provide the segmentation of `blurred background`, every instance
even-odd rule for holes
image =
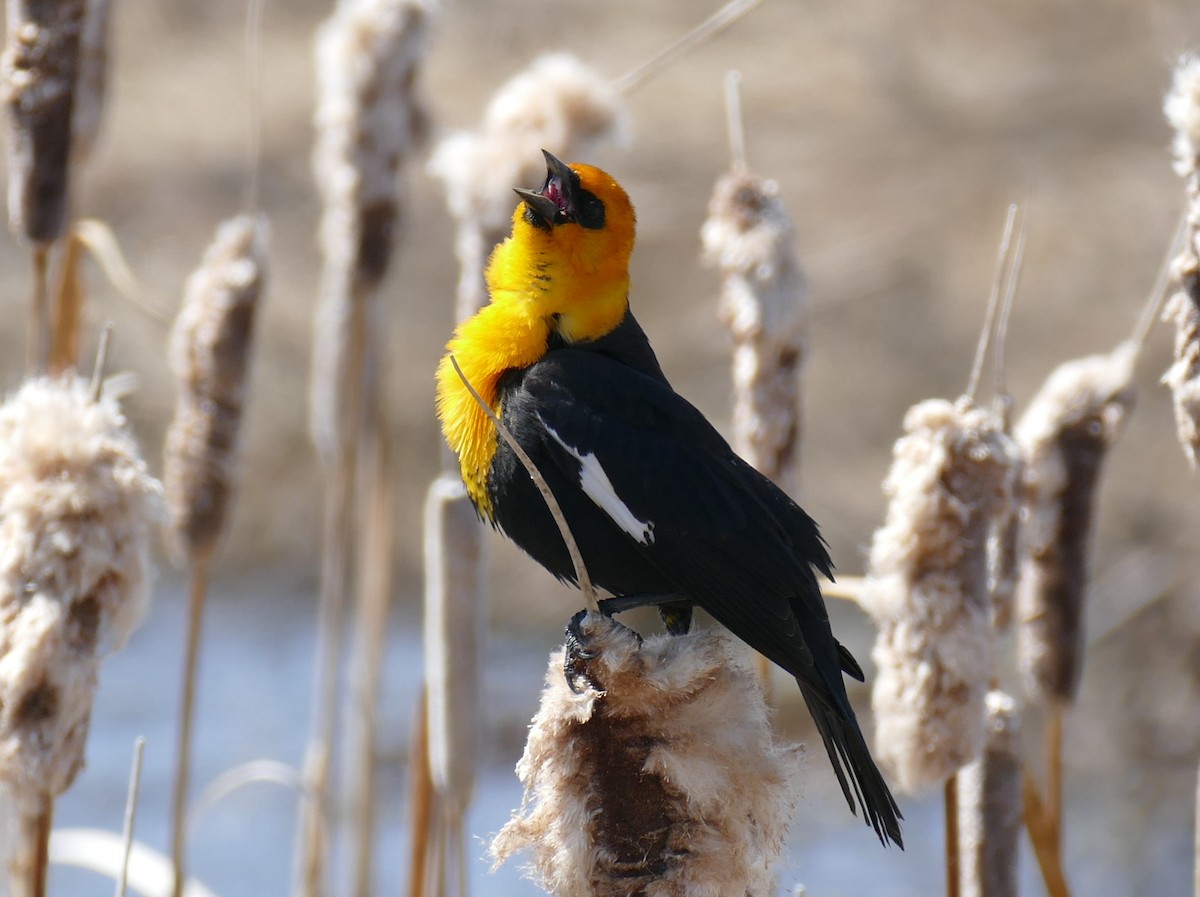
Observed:
[[[676,388],[729,432],[729,337],[716,318],[717,275],[699,264],[699,233],[714,178],[729,166],[721,82],[728,69],[740,69],[749,167],[776,180],[793,220],[814,306],[802,453],[802,501],[827,534],[839,571],[856,575],[886,505],[880,488],[905,408],[928,396],[955,397],[965,389],[1008,203],[1028,204],[1028,247],[1008,341],[1008,373],[1018,410],[1059,361],[1111,348],[1130,333],[1161,264],[1182,206],[1182,182],[1172,173],[1161,103],[1176,58],[1200,40],[1200,9],[1184,0],[1052,0],[947,4],[924,0],[769,1],[629,95],[631,138],[588,159],[612,171],[632,196],[640,218],[631,301]],[[77,188],[78,214],[109,221],[150,298],[171,313],[218,222],[240,210],[250,169],[250,96],[261,94],[262,206],[272,226],[271,281],[260,324],[235,517],[214,584],[202,668],[196,783],[257,756],[299,764],[308,724],[321,494],[306,424],[318,209],[310,171],[313,101],[312,36],[331,4],[312,0],[265,3],[261,84],[248,74],[244,3],[126,0],[115,3],[109,107],[97,155]],[[1090,650],[1080,703],[1067,719],[1067,869],[1078,894],[1184,894],[1190,882],[1192,806],[1200,732],[1199,486],[1176,443],[1168,393],[1156,382],[1169,363],[1171,331],[1157,325],[1140,360],[1138,408],[1104,475],[1095,537]],[[403,220],[388,292],[389,406],[397,427],[397,570],[384,717],[385,782],[379,893],[397,893],[403,870],[403,772],[420,662],[421,504],[441,451],[432,405],[432,373],[453,323],[453,224],[422,156],[403,173]],[[419,86],[437,136],[476,124],[494,88],[542,52],[569,50],[615,79],[695,25],[718,3],[525,0],[511,3],[448,3],[434,28]],[[164,561],[151,618],[102,674],[87,769],[60,803],[56,823],[119,829],[132,737],[149,738],[138,838],[164,849],[183,616],[182,583]],[[513,868],[488,876],[484,841],[520,802],[515,765],[550,652],[581,600],[496,537],[492,549],[486,769],[469,823],[474,894],[538,894]],[[907,852],[883,851],[846,810],[817,748],[780,884],[806,883],[811,895],[925,895],[940,887],[940,799],[905,802]],[[195,835],[194,873],[222,896],[281,893],[290,880],[294,797],[266,787],[241,794],[203,819]],[[92,339],[105,317],[117,322],[112,369],[136,372],[140,386],[126,405],[156,470],[174,395],[164,356],[165,326],[134,309],[90,269]],[[0,239],[0,291],[9,325],[0,330],[0,381],[10,389],[21,379],[28,254],[8,237]],[[857,608],[838,602],[835,627],[859,658],[868,661],[873,629]],[[779,722],[805,739],[807,718],[783,683]],[[101,880],[55,870],[54,893],[96,893]],[[1032,858],[1023,857],[1028,893],[1041,893]]]

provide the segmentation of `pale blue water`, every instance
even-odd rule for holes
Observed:
[[[309,583],[272,579],[255,594],[246,583],[217,583],[208,614],[197,728],[195,781],[201,785],[232,766],[266,756],[298,766],[308,731],[314,617]],[[138,734],[147,738],[137,837],[165,854],[183,610],[179,582],[161,582],[151,615],[123,652],[108,659],[103,670],[89,745],[89,766],[59,804],[55,825],[120,829],[132,744]],[[803,881],[812,897],[924,897],[942,890],[942,833],[940,800],[905,801],[907,851],[887,850],[823,788],[801,804],[787,861],[780,874],[781,889]],[[1072,791],[1069,869],[1076,894],[1186,894],[1191,852],[1191,827],[1174,811],[1124,843],[1128,850],[1113,849],[1113,798],[1129,790],[1119,782],[1083,783]],[[221,897],[257,897],[291,892],[295,796],[282,788],[258,784],[232,797],[203,819],[191,842],[192,872]],[[403,762],[421,660],[418,620],[400,613],[390,626],[388,663],[381,723],[386,764],[381,785],[377,894],[401,895],[406,864]],[[491,875],[484,841],[506,821],[522,794],[512,769],[520,752],[511,735],[490,751],[468,821],[471,894],[524,897],[542,893],[522,878],[516,861]],[[487,707],[492,722],[512,734],[533,714],[553,638],[517,642],[492,638],[489,649],[491,676]],[[89,873],[55,868],[50,879],[52,895],[110,895],[111,884]],[[1024,894],[1042,893],[1031,857],[1023,855]],[[813,755],[814,776],[826,776],[824,757]],[[345,876],[337,868],[333,893],[346,893]]]

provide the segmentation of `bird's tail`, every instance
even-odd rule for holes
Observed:
[[[899,820],[903,817],[889,788],[873,759],[852,711],[847,707],[846,712],[840,711],[808,684],[798,678],[805,701],[818,729],[842,789],[852,811],[856,813],[855,798],[862,809],[865,820],[875,831],[884,845],[890,841],[904,849]]]

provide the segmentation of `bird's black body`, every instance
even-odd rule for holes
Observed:
[[[616,595],[676,595],[681,605],[702,607],[731,632],[796,677],[853,810],[854,794],[881,839],[901,843],[898,809],[865,744],[843,684],[842,671],[863,679],[858,665],[833,636],[815,573],[831,574],[831,561],[814,521],[778,487],[743,461],[698,410],[672,390],[639,324],[629,312],[618,327],[599,339],[569,345],[552,337],[544,356],[527,368],[505,372],[498,384],[503,420],[548,482],[577,541],[588,571],[596,583]],[[496,525],[559,579],[574,581],[574,571],[562,537],[536,488],[512,451],[501,440],[486,480]],[[609,490],[627,517],[597,503],[597,491]],[[592,493],[584,488],[586,466]]]

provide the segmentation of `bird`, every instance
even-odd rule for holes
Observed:
[[[816,523],[794,500],[739,456],[700,411],[671,387],[646,334],[630,310],[630,262],[637,220],[631,198],[611,175],[589,164],[566,164],[544,150],[547,173],[541,190],[518,188],[511,235],[494,249],[484,273],[490,301],[456,327],[436,372],[436,408],[445,440],[457,457],[466,492],[478,513],[558,579],[579,585],[560,530],[527,471],[463,382],[469,382],[535,464],[558,501],[591,578],[613,596],[601,604],[606,614],[646,605],[657,606],[669,633],[687,633],[694,607],[700,607],[727,630],[795,677],[852,813],[858,807],[881,841],[903,847],[900,809],[871,755],[847,695],[842,673],[863,682],[863,670],[833,634],[816,574],[832,579],[832,562]]]

